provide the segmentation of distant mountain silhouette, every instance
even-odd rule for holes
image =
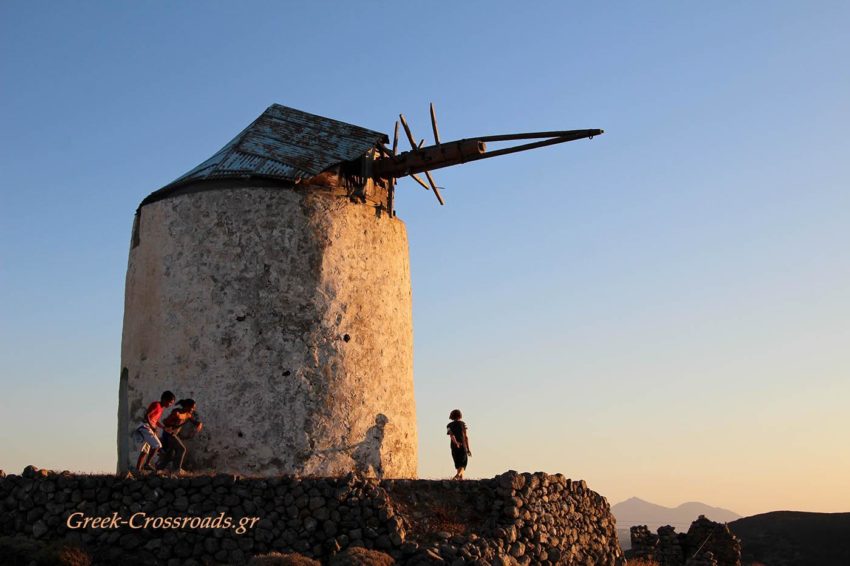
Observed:
[[[738,514],[729,510],[710,506],[700,502],[690,502],[684,503],[675,508],[666,507],[642,500],[635,496],[625,501],[613,505],[611,510],[616,519],[618,529],[627,529],[634,525],[647,525],[650,530],[655,531],[659,526],[670,525],[675,527],[678,532],[686,532],[692,522],[702,515],[713,521],[723,523],[730,522],[742,517]]]
[[[742,540],[742,563],[758,562],[772,566],[837,566],[850,565],[850,513],[818,513],[783,511],[778,511],[748,517],[731,522],[728,527]]]

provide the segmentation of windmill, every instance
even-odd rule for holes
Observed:
[[[396,180],[401,177],[409,176],[425,189],[433,192],[440,205],[446,204],[431,173],[435,169],[557,144],[593,137],[605,133],[602,129],[532,132],[497,135],[482,136],[441,143],[434,104],[430,102],[429,109],[434,141],[434,145],[424,147],[424,138],[417,143],[409,125],[403,114],[399,114],[399,120],[395,122],[392,147],[388,148],[383,144],[377,145],[381,157],[372,163],[372,175],[377,178],[387,179],[389,185],[388,206],[391,215],[394,215],[393,203]],[[505,142],[518,140],[540,140],[487,152],[487,142]],[[411,150],[398,154],[399,123],[401,123]],[[424,173],[427,183],[420,178],[418,173]]]
[[[206,432],[195,439],[187,463],[192,469],[226,471],[255,475],[289,474],[335,476],[365,469],[396,478],[416,477],[417,437],[413,377],[413,330],[408,238],[403,220],[395,217],[393,202],[396,179],[409,176],[445,203],[431,172],[435,169],[599,135],[603,130],[549,131],[475,137],[446,142],[441,141],[434,106],[429,107],[435,144],[418,143],[405,116],[399,115],[392,140],[384,133],[274,103],[212,156],[142,200],[134,218],[127,271],[117,427],[118,468],[125,471],[135,460],[130,436],[149,401],[168,389],[201,402]],[[487,143],[514,141],[521,144],[488,152]],[[400,125],[411,148],[399,153]]]

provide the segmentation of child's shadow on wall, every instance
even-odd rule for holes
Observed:
[[[364,440],[353,446],[352,458],[355,462],[355,468],[357,472],[368,476],[383,477],[382,446],[385,433],[385,428],[390,420],[383,414],[377,414],[375,418],[375,424],[367,430]]]

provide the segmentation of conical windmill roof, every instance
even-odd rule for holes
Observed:
[[[154,192],[142,201],[142,205],[162,198],[179,188],[194,182],[230,178],[262,178],[294,183],[314,176],[341,162],[350,161],[358,158],[381,142],[389,142],[385,134],[343,122],[308,113],[274,103],[252,123],[214,155],[196,167],[164,187]]]

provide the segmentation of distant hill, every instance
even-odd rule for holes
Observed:
[[[677,532],[687,532],[692,522],[702,515],[713,521],[724,523],[733,521],[742,517],[738,514],[729,510],[710,506],[699,502],[686,502],[673,509],[642,500],[634,497],[612,506],[611,510],[617,521],[617,528],[626,529],[634,525],[647,525],[650,530],[655,531],[659,526],[670,525],[676,528]]]
[[[747,564],[753,562],[758,562],[772,566],[839,566],[850,565],[850,513],[818,513],[783,511],[778,511],[748,517],[731,522],[728,527],[742,540],[742,563]]]

